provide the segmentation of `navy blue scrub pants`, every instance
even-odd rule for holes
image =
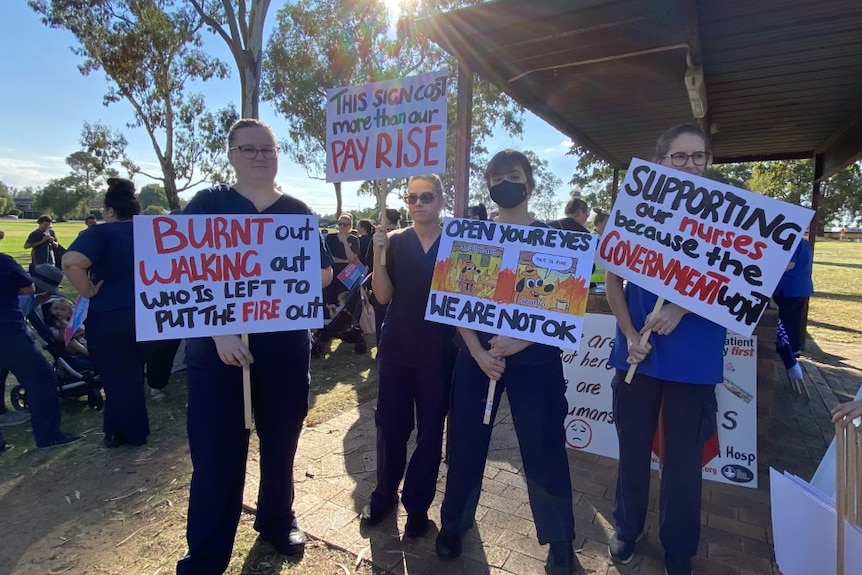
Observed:
[[[802,320],[805,307],[808,297],[791,297],[780,294],[774,294],[773,299],[778,307],[778,311],[779,317],[785,328],[793,354],[800,353],[804,347],[805,334],[802,333]]]
[[[459,351],[455,364],[449,420],[448,471],[445,495],[441,510],[441,531],[460,536],[472,526],[479,499],[492,428],[503,390],[507,391],[524,466],[530,503],[540,544],[572,541],[575,536],[571,485],[565,444],[564,419],[566,413],[565,388],[561,360],[537,365],[507,365],[503,377],[497,383],[493,406],[491,425],[484,425],[483,420],[489,380],[469,354]]]
[[[377,427],[377,485],[371,496],[372,508],[383,510],[395,504],[399,484],[407,471],[402,494],[402,502],[409,515],[426,513],[434,497],[441,456],[444,421],[448,409],[450,378],[446,372],[446,362],[442,360],[435,366],[423,368],[404,367],[381,361],[379,365],[379,389],[375,420]],[[407,444],[414,427],[414,410],[417,430],[416,446],[407,464]]]
[[[144,444],[150,432],[147,410],[142,359],[136,341],[134,313],[133,307],[89,314],[85,322],[88,350],[99,373],[106,397],[103,415],[103,430],[106,436],[134,445]]]
[[[37,447],[51,444],[60,438],[60,413],[56,377],[50,365],[25,332],[22,324],[20,328],[0,331],[0,364],[9,369],[24,389],[31,414],[31,427]]]
[[[177,563],[177,575],[210,575],[223,573],[228,566],[242,507],[249,437],[244,425],[241,368],[222,364],[211,338],[188,339],[186,351],[188,394],[187,429],[193,467],[187,525],[188,554]],[[303,420],[308,412],[310,341],[307,333],[284,332],[268,334],[250,334],[249,339],[254,362],[251,369],[252,405],[255,426],[260,442],[260,479],[257,514],[254,527],[266,540],[286,542],[289,532],[296,524],[293,508],[294,493],[293,464]]]
[[[704,443],[716,432],[716,406],[715,385],[678,383],[636,374],[630,385],[624,382],[626,371],[618,370],[613,381],[613,413],[619,441],[619,470],[613,515],[617,536],[622,541],[633,543],[643,531],[649,499],[650,463],[653,439],[658,421],[659,411],[662,406],[665,456],[661,477],[660,510],[660,536],[666,555],[688,559],[696,554],[699,542],[702,483],[702,458]]]

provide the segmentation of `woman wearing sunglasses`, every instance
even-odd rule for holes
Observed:
[[[453,328],[442,324],[426,321],[424,317],[441,235],[439,216],[444,203],[442,183],[436,175],[410,177],[405,198],[413,227],[388,232],[380,228],[373,238],[375,264],[372,279],[372,290],[380,304],[388,304],[378,351],[379,369],[379,390],[375,420],[377,427],[377,485],[361,514],[362,523],[373,526],[384,520],[396,508],[398,487],[403,477],[402,501],[408,515],[405,530],[405,537],[421,537],[427,532],[429,524],[427,513],[435,494],[442,447],[443,422],[448,408],[451,368],[450,353]],[[414,410],[416,415],[416,447],[407,463],[407,443],[414,426]],[[386,252],[386,264],[381,263],[381,255]]]
[[[455,558],[461,554],[461,537],[474,523],[493,424],[503,391],[507,392],[524,466],[530,503],[540,544],[550,544],[546,567],[550,575],[569,575],[574,569],[573,541],[575,536],[571,485],[565,444],[564,419],[566,412],[565,388],[560,349],[515,338],[458,327],[458,352],[453,375],[448,438],[448,472],[445,495],[441,510],[441,527],[436,543],[436,553],[443,558]],[[504,150],[493,157],[484,174],[492,199],[498,206],[497,222],[530,226],[549,227],[528,213],[528,199],[535,186],[532,167],[524,154],[513,150]],[[497,381],[490,426],[482,424],[489,379]]]
[[[660,538],[665,551],[665,568],[667,575],[691,575],[691,558],[696,554],[699,544],[703,445],[717,430],[715,385],[723,381],[723,353],[726,336],[725,328],[669,302],[656,314],[651,314],[658,297],[629,281],[623,289],[622,279],[610,272],[606,272],[607,299],[617,321],[616,340],[608,363],[618,370],[613,380],[613,414],[619,441],[619,468],[613,515],[615,531],[607,550],[613,562],[624,564],[631,562],[636,544],[642,536],[649,500],[650,466],[652,442],[660,415],[663,423],[664,461],[661,477]],[[709,140],[698,126],[682,124],[668,130],[658,140],[653,161],[698,176],[704,175],[710,155]],[[631,364],[638,366],[631,384],[622,383]],[[652,330],[648,343],[640,345],[641,334]]]

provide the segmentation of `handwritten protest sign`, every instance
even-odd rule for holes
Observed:
[[[615,372],[608,362],[615,338],[615,321],[612,315],[586,314],[580,348],[575,351],[564,350],[562,358],[565,379],[568,413],[565,420],[566,440],[569,448],[618,459],[618,442],[614,424],[611,382]],[[728,332],[724,352],[724,383],[715,387],[718,406],[718,442],[710,445],[709,460],[703,467],[702,475],[705,479],[757,488],[757,457],[756,338]],[[655,469],[658,465],[658,457],[654,453],[651,460]]]
[[[585,313],[596,238],[588,233],[477,220],[445,218],[425,316],[427,320],[515,337],[521,339],[561,347],[577,347]]]
[[[447,95],[448,77],[447,72],[434,72],[401,79],[327,90],[326,135],[327,162],[326,167],[326,182],[369,180],[441,172],[446,168]]]
[[[662,166],[633,158],[598,249],[599,256],[605,268],[653,293],[738,333],[751,335],[813,214],[811,210]]]
[[[320,266],[320,240],[316,215],[260,215],[135,216],[134,227],[135,257],[136,327],[138,341],[318,328],[323,326],[323,308]]]
[[[368,272],[368,268],[360,263],[350,263],[336,276],[345,286],[348,290],[352,289],[355,284],[363,279]]]

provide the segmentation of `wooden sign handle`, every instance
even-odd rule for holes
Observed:
[[[628,384],[630,384],[636,371],[638,364],[631,364],[629,368],[624,381]],[[659,297],[652,311],[652,314],[658,313],[663,305],[665,301],[663,297]],[[639,344],[644,346],[647,342],[653,330],[649,330],[642,334]]]
[[[489,425],[493,409],[493,404],[495,395],[497,380],[493,379],[489,379],[488,391],[485,408],[483,419],[483,424]]]
[[[244,414],[245,428],[250,430],[252,427],[252,411],[251,392],[250,371],[250,367],[245,367],[243,370],[243,398]],[[248,334],[243,333],[241,336],[242,343],[249,349],[249,341]]]

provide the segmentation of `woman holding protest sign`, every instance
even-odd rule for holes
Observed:
[[[575,569],[573,542],[575,536],[571,484],[565,445],[564,420],[566,413],[565,387],[560,349],[513,338],[458,327],[458,350],[452,382],[452,399],[450,404],[448,477],[441,512],[441,528],[436,543],[437,554],[445,559],[460,556],[462,535],[472,526],[479,499],[492,428],[503,390],[507,391],[525,470],[530,501],[540,545],[550,543],[546,569],[553,575],[567,575]],[[535,220],[528,212],[528,199],[535,186],[532,167],[524,154],[513,150],[504,150],[495,155],[486,168],[485,175],[491,198],[499,208],[498,222],[530,226],[549,227]],[[489,424],[482,423],[490,380],[496,381]]]
[[[377,427],[377,485],[361,514],[362,523],[373,526],[384,520],[396,508],[398,487],[404,477],[402,501],[408,513],[405,537],[422,537],[428,530],[428,510],[434,497],[441,456],[444,421],[448,408],[451,373],[451,341],[454,331],[450,326],[424,320],[441,234],[439,215],[444,205],[442,182],[437,175],[411,176],[404,199],[414,225],[409,228],[388,232],[381,226],[373,237],[375,265],[372,277],[372,288],[379,302],[387,307],[379,347],[379,390],[375,420]],[[407,444],[414,427],[414,411],[417,431],[416,447],[407,463]]]
[[[109,178],[102,213],[106,224],[87,228],[79,234],[63,257],[62,264],[66,276],[79,293],[90,300],[85,322],[89,355],[99,372],[106,398],[104,409],[104,446],[114,448],[124,444],[139,446],[145,444],[150,431],[146,405],[142,357],[136,340],[135,311],[133,216],[140,214],[140,205],[135,195],[135,185],[130,179]]]
[[[723,351],[726,335],[725,328],[671,303],[665,303],[657,313],[652,313],[658,297],[629,281],[624,288],[620,277],[608,271],[606,275],[607,299],[617,321],[616,341],[609,362],[617,371],[613,381],[613,413],[619,441],[619,469],[614,510],[615,534],[609,542],[608,553],[615,562],[625,564],[631,561],[636,543],[642,536],[649,499],[650,463],[653,438],[661,416],[663,432],[664,462],[661,476],[660,535],[665,551],[666,575],[690,575],[692,558],[696,553],[699,543],[703,445],[717,430],[715,384],[723,381]],[[658,140],[653,161],[698,176],[704,175],[710,155],[709,140],[699,127],[683,123],[668,130]],[[628,368],[636,364],[638,368],[630,384],[624,382]],[[652,331],[649,341],[641,344],[641,336]]]
[[[310,336],[308,330],[250,334],[248,348],[239,335],[187,339],[186,355],[188,394],[187,423],[190,451],[194,468],[191,481],[187,528],[188,553],[177,563],[178,575],[223,574],[229,563],[242,507],[249,439],[243,412],[243,368],[250,369],[252,406],[260,445],[260,480],[255,528],[280,554],[301,555],[307,538],[298,525],[293,509],[293,464],[303,420],[307,414],[310,378]],[[196,193],[183,214],[313,214],[306,204],[275,189],[279,150],[274,133],[268,125],[255,119],[241,119],[230,128],[227,141],[229,161],[236,174],[234,186],[223,184]],[[323,287],[332,280],[331,260],[321,240],[319,263]]]

